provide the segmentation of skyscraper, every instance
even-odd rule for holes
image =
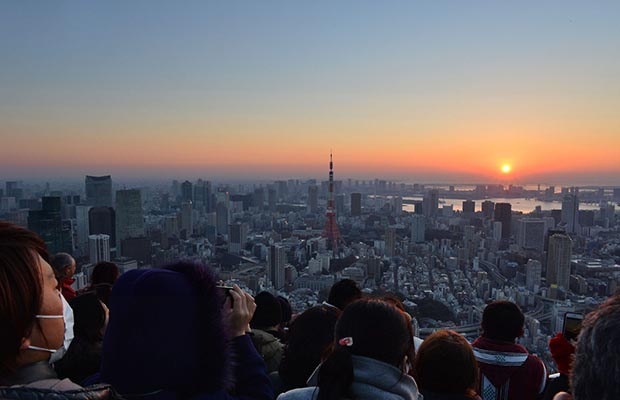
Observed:
[[[564,197],[562,202],[561,221],[566,227],[566,231],[569,233],[574,233],[578,232],[579,226],[579,201],[577,195],[569,194]]]
[[[113,207],[112,198],[112,181],[110,175],[102,176],[90,176],[86,175],[85,180],[86,204],[95,207]]]
[[[511,233],[511,220],[512,216],[510,203],[496,203],[495,206],[494,216],[494,220],[501,222],[502,226],[501,235],[501,247],[507,249]]]
[[[95,234],[105,234],[110,236],[110,245],[116,248],[116,213],[112,207],[92,207],[88,212],[88,224],[89,228],[88,230],[90,235]]]
[[[44,241],[50,253],[64,252],[73,253],[73,244],[70,220],[63,224],[61,213],[61,197],[42,197],[42,210],[30,210],[28,213],[28,229],[37,233]]]
[[[491,201],[487,200],[486,200],[481,203],[481,209],[482,213],[485,218],[490,219],[494,217],[494,213],[495,203]]]
[[[544,239],[546,228],[545,221],[539,218],[524,218],[519,221],[519,228],[517,236],[517,244],[524,249],[542,251],[544,247]]]
[[[120,190],[116,192],[116,234],[117,250],[121,249],[119,254],[123,255],[121,243],[124,239],[131,238],[143,237],[145,233],[141,194],[139,189],[130,189],[128,190]]]
[[[79,255],[84,256],[88,255],[89,249],[88,245],[89,241],[88,235],[90,235],[89,224],[89,212],[92,206],[84,205],[75,205],[76,215],[77,241],[77,247]]]
[[[438,191],[435,189],[430,189],[423,197],[423,212],[424,216],[429,217],[434,217],[438,215],[438,211],[439,199]]]
[[[241,250],[243,249],[247,239],[247,235],[249,231],[249,227],[247,223],[237,223],[229,225],[229,252],[233,254],[240,254]]]
[[[556,233],[550,236],[547,260],[547,272],[546,277],[548,285],[556,285],[565,289],[566,291],[569,287],[570,273],[571,250],[572,242],[568,235]]]
[[[351,216],[361,216],[362,202],[362,197],[361,193],[351,193]]]
[[[103,234],[96,234],[94,235],[89,235],[88,240],[89,245],[90,261],[91,264],[96,264],[102,261],[110,261],[110,236]]]
[[[285,265],[287,261],[286,254],[286,249],[284,246],[276,245],[270,245],[268,253],[268,266],[267,270],[268,274],[268,278],[271,282],[274,288],[281,289],[285,284]]]
[[[189,181],[185,180],[181,185],[181,202],[191,202],[193,199],[193,184]]]
[[[541,281],[541,276],[542,266],[540,262],[536,260],[530,259],[527,263],[525,268],[526,272],[526,289],[533,291],[538,287],[540,287]]]
[[[411,221],[411,243],[420,243],[425,241],[425,218],[423,215],[413,214]]]
[[[462,204],[463,210],[463,214],[466,215],[471,215],[475,213],[475,202],[471,200],[464,200]]]
[[[317,212],[318,208],[318,186],[316,185],[311,185],[307,187],[309,188],[308,189],[307,211],[307,212],[313,214]]]

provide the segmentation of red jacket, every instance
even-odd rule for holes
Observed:
[[[71,278],[67,278],[69,279],[64,279],[61,283],[61,292],[65,299],[68,301],[76,297],[77,296],[76,292],[71,286],[75,281],[75,279]]]
[[[479,392],[483,400],[536,400],[544,390],[547,377],[547,373],[544,364],[537,356],[529,354],[525,347],[514,343],[493,340],[479,336],[472,345],[480,370]]]

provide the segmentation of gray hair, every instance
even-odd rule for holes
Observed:
[[[67,253],[61,252],[56,254],[51,258],[50,263],[55,272],[61,272],[65,268],[72,265],[75,261],[73,257]]]

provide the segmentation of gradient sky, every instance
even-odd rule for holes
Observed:
[[[222,177],[251,178],[325,177],[330,149],[334,152],[337,177],[402,179],[408,181],[483,181],[620,184],[620,2],[616,1],[385,1],[40,1],[8,0],[0,2],[0,179],[47,177],[78,177],[88,173],[132,177]],[[501,164],[512,164],[513,173],[501,177]]]

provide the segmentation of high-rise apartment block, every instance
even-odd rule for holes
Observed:
[[[89,235],[88,239],[89,243],[90,262],[92,264],[96,264],[103,261],[110,261],[110,236],[103,234],[96,234],[94,235]]]
[[[317,212],[318,210],[318,186],[316,185],[309,185],[308,188],[307,213],[313,214]]]

